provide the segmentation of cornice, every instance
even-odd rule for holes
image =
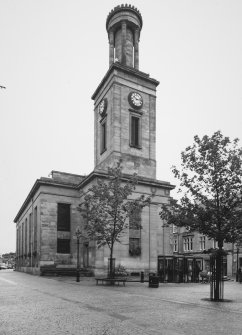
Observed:
[[[135,13],[138,17],[140,21],[141,29],[143,24],[142,16],[139,10],[135,7],[130,5],[124,4],[114,7],[110,12],[107,17],[106,22],[106,28],[108,31],[108,26],[109,22],[114,15],[119,12],[128,11]]]
[[[25,209],[28,204],[41,186],[49,186],[60,187],[70,189],[77,189],[77,185],[75,184],[56,182],[49,178],[40,178],[42,179],[37,179],[30,191],[24,202],[21,207],[16,216],[14,220],[14,223],[16,223]]]
[[[87,176],[78,184],[67,183],[54,181],[50,178],[45,178],[37,179],[35,183],[30,191],[28,195],[14,219],[14,223],[16,223],[25,209],[40,187],[41,186],[47,186],[60,187],[79,191],[86,185],[90,183],[93,179],[98,178],[107,179],[109,176],[108,172],[99,170],[101,171],[94,170]],[[161,188],[168,190],[171,190],[175,188],[175,185],[173,185],[168,182],[151,179],[150,178],[138,177],[138,185],[142,185]],[[133,176],[124,173],[122,180],[127,182]]]
[[[167,190],[171,190],[175,188],[175,185],[173,185],[168,182],[142,177],[137,177],[138,179],[138,185],[154,186],[155,187],[162,188]],[[101,171],[95,170],[87,176],[78,186],[78,188],[79,190],[92,181],[93,179],[98,178],[107,179],[109,176],[108,172],[104,171]],[[123,174],[123,176],[122,180],[125,181],[129,181],[132,176],[133,175]]]
[[[101,88],[108,79],[111,74],[116,70],[122,71],[128,74],[131,74],[150,83],[151,83],[157,87],[159,85],[159,81],[155,80],[157,79],[150,78],[149,74],[142,72],[132,67],[125,66],[118,62],[114,62],[110,67],[102,80],[93,94],[91,98],[93,99],[91,100],[95,100],[96,97]]]

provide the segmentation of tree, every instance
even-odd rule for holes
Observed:
[[[218,272],[221,272],[219,263],[223,253],[223,242],[234,243],[242,232],[242,148],[238,148],[238,138],[231,141],[228,137],[224,137],[219,130],[210,137],[206,135],[201,138],[195,136],[193,145],[186,148],[181,154],[181,167],[180,171],[173,166],[173,172],[176,178],[180,180],[181,191],[185,192],[179,201],[171,199],[169,205],[163,205],[159,216],[169,224],[186,227],[192,231],[196,231],[205,235],[211,239],[215,239],[218,243],[216,281],[216,286],[214,300],[220,300],[219,293],[220,284],[222,279]]]
[[[129,178],[129,180],[122,175],[122,169],[119,163],[117,167],[108,169],[107,179],[104,180],[98,179],[96,184],[91,187],[84,199],[84,203],[79,206],[79,209],[86,220],[85,231],[86,236],[90,239],[95,239],[98,248],[107,245],[110,250],[110,258],[109,275],[113,275],[114,271],[113,266],[113,250],[116,242],[121,243],[121,238],[128,227],[128,220],[134,212],[135,212],[150,204],[150,198],[143,195],[133,200],[130,199],[133,192],[138,181],[135,174]]]

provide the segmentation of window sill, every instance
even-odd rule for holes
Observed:
[[[129,108],[129,111],[133,113],[140,114],[138,115],[143,115],[143,112],[142,111],[137,109],[133,109]]]
[[[100,152],[100,156],[101,155],[108,150],[107,149],[106,147],[105,149],[104,149]]]
[[[141,150],[143,148],[141,146],[137,146],[130,144],[130,147],[136,149]]]
[[[69,253],[61,252],[57,252],[58,255],[70,255],[70,251]]]

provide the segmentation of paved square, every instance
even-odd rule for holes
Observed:
[[[83,279],[77,284],[74,277],[66,278],[57,277],[51,278],[34,276],[7,270],[0,270],[0,295],[1,299],[0,314],[0,335],[31,334],[45,334],[50,335],[54,334],[113,335],[133,334],[172,335],[189,334],[194,335],[207,334],[242,335],[242,285],[233,281],[225,282],[225,299],[230,299],[230,302],[213,302],[206,300],[209,296],[209,284],[160,284],[159,288],[149,288],[147,283],[133,283],[127,282],[125,287],[117,286],[96,285],[95,280],[91,278]]]

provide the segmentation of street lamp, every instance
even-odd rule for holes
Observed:
[[[80,239],[82,235],[82,233],[79,227],[77,227],[75,234],[75,235],[77,239],[77,269],[76,278],[76,282],[80,282],[80,260],[79,256],[80,250]]]

